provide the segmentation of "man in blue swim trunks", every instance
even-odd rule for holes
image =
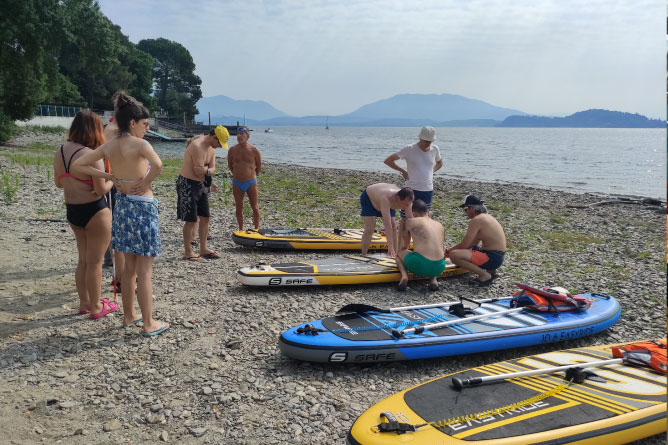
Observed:
[[[400,189],[397,185],[382,183],[378,183],[369,186],[363,191],[360,197],[361,209],[361,213],[364,223],[364,229],[361,241],[361,251],[362,255],[366,255],[368,251],[376,224],[376,218],[381,217],[383,221],[385,233],[387,239],[388,253],[389,257],[395,257],[396,253],[395,242],[394,238],[396,235],[396,226],[394,218],[396,209],[405,209],[408,216],[413,214],[410,210],[414,197],[413,190],[407,187]]]
[[[397,266],[401,274],[401,279],[396,289],[402,291],[406,290],[409,271],[418,276],[424,276],[432,278],[429,285],[429,290],[438,290],[437,278],[444,270],[446,266],[444,255],[444,228],[440,223],[430,218],[428,206],[424,201],[417,199],[412,203],[412,218],[407,218],[402,226],[400,237],[403,243],[402,248],[398,253],[396,257]],[[414,249],[408,250],[409,241],[412,236]]]
[[[470,221],[467,231],[462,241],[454,246],[446,249],[446,253],[453,263],[478,275],[477,279],[472,282],[475,286],[489,286],[496,276],[496,269],[503,263],[506,247],[506,238],[502,227],[496,219],[487,213],[487,209],[483,201],[473,195],[467,195],[461,207]],[[482,242],[481,248],[477,245]]]
[[[258,202],[258,188],[257,177],[260,173],[261,169],[261,156],[259,150],[254,146],[248,143],[249,137],[248,129],[244,127],[239,127],[237,131],[237,138],[238,144],[230,148],[228,154],[228,167],[232,174],[233,192],[235,203],[237,224],[238,223],[239,230],[244,230],[243,215],[243,206],[244,194],[248,195],[249,202],[253,215],[253,222],[255,230],[258,230],[260,226],[260,214]]]

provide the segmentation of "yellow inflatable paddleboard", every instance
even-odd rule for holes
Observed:
[[[565,371],[507,379],[456,389],[454,382],[497,375],[609,360],[613,359],[610,345],[562,350],[491,364],[444,376],[403,391],[377,403],[358,418],[347,435],[349,444],[400,444],[419,445],[481,444],[494,445],[523,444],[579,444],[604,445],[623,444],[666,432],[666,376],[647,367],[618,363],[583,369],[589,372],[581,383],[565,381]]]

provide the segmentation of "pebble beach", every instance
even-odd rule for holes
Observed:
[[[468,192],[482,197],[506,231],[509,252],[492,287],[471,288],[468,275],[440,280],[440,290],[431,293],[423,281],[410,282],[407,292],[397,292],[392,284],[268,289],[243,287],[234,276],[242,266],[319,258],[343,252],[291,252],[255,250],[235,245],[230,238],[236,226],[225,161],[220,159],[214,181],[221,190],[211,196],[212,215],[209,247],[219,252],[222,258],[198,263],[183,260],[182,223],[177,220],[174,183],[181,160],[168,159],[152,190],[159,202],[163,254],[153,265],[154,316],[169,322],[172,328],[156,338],[143,338],[140,327],[122,328],[120,311],[96,321],[77,314],[78,300],[73,278],[77,254],[74,236],[66,220],[62,192],[53,185],[52,154],[66,136],[25,131],[0,149],[0,171],[19,185],[14,197],[0,193],[0,426],[5,444],[64,444],[178,443],[183,444],[342,444],[354,420],[373,404],[406,388],[447,373],[498,361],[559,349],[666,337],[666,204],[635,198],[568,193],[513,184],[482,183],[436,178],[432,217],[445,225],[447,246],[459,242],[468,222],[457,206]],[[276,347],[279,334],[293,325],[330,315],[349,302],[389,307],[471,298],[504,297],[514,292],[516,281],[538,286],[561,286],[578,293],[593,292],[616,296],[623,308],[621,320],[605,332],[590,337],[527,348],[436,359],[363,365],[334,365],[299,362],[283,356]],[[360,227],[359,193],[366,185],[378,182],[402,183],[399,174],[311,168],[267,163],[259,180],[262,227]],[[110,267],[103,270],[103,297],[113,298]],[[666,444],[665,434],[635,442],[643,445]]]

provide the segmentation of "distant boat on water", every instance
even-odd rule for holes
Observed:
[[[326,119],[326,124],[325,129],[327,130],[329,129],[328,122],[328,116]]]
[[[274,133],[272,132],[274,131],[269,128],[268,128],[263,131],[266,133]]]

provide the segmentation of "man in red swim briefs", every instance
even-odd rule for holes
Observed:
[[[467,195],[461,207],[466,215],[470,220],[466,234],[461,242],[449,248],[445,252],[452,262],[461,267],[477,274],[478,278],[473,283],[478,286],[489,286],[496,276],[496,269],[503,263],[506,247],[506,238],[502,227],[496,219],[487,213],[487,209],[484,205],[484,201],[473,195]],[[477,246],[481,241],[482,247]]]

